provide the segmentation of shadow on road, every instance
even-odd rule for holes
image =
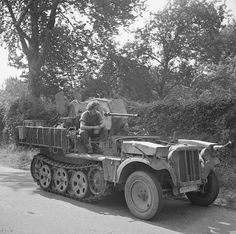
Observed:
[[[129,211],[126,205],[124,194],[120,192],[118,193],[114,193],[103,200],[92,203],[87,203],[79,202],[74,200],[50,193],[38,189],[33,192],[38,193],[39,194],[50,199],[62,200],[68,202],[73,205],[90,210],[90,211],[105,215],[109,215],[127,217],[129,218],[129,222],[135,223],[136,222],[143,222],[143,223],[171,230],[177,232],[189,234],[191,233],[198,234],[202,233],[227,234],[231,233],[236,230],[236,214],[229,219],[224,217],[224,215],[219,215],[219,219],[214,219],[211,217],[213,212],[215,213],[220,212],[227,209],[221,207],[213,206],[207,207],[203,207],[193,206],[189,201],[183,200],[168,199],[164,201],[164,206],[162,212],[151,221],[145,221],[135,218]]]
[[[177,200],[171,199],[165,200],[162,212],[151,221],[145,221],[137,219],[133,216],[132,216],[127,207],[125,201],[124,194],[120,192],[114,193],[104,200],[99,201],[92,203],[84,203],[54,194],[46,192],[37,187],[30,176],[29,172],[25,171],[11,170],[13,171],[0,173],[0,183],[4,183],[4,186],[7,186],[16,191],[23,189],[30,189],[30,192],[34,195],[38,195],[54,200],[59,200],[67,202],[76,207],[84,208],[103,215],[127,217],[129,222],[135,223],[136,222],[142,222],[151,225],[186,234],[193,233],[213,233],[228,234],[236,231],[236,212],[233,210],[228,210],[224,208],[216,206],[204,207],[193,206],[187,200]],[[232,215],[224,215],[225,212],[232,213]]]
[[[5,186],[12,188],[14,190],[18,190],[28,188],[32,188],[33,183],[33,179],[31,177],[28,172],[22,171],[13,171],[13,170],[9,173],[0,173],[0,182],[4,182]]]
[[[153,221],[158,223],[158,226],[165,228],[171,229],[183,233],[206,233],[225,234],[232,233],[232,231],[236,231],[236,212],[232,210],[231,212],[235,214],[229,218],[229,215],[225,216],[224,217],[223,212],[227,211],[227,209],[221,207],[213,206],[205,207],[193,206],[190,202],[185,200],[177,201],[171,199],[165,201],[164,207],[162,213],[157,217]],[[214,213],[216,217],[213,217],[212,213]]]

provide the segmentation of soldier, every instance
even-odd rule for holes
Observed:
[[[89,138],[98,140],[105,139],[107,136],[107,129],[105,128],[105,124],[102,117],[101,113],[98,111],[99,103],[98,101],[91,101],[93,102],[89,102],[86,108],[87,109],[86,111],[82,113],[80,120],[80,135],[81,139],[87,150],[89,154],[93,153],[93,149],[90,143]],[[98,147],[97,146],[96,152],[98,153],[102,153],[102,150]]]

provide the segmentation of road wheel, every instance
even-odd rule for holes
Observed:
[[[160,184],[158,180],[154,176],[154,175],[149,172],[140,171],[136,171],[129,176],[126,182],[125,187],[125,197],[127,205],[132,214],[137,217],[146,220],[153,218],[156,214],[160,212],[163,205],[162,189]]]
[[[72,193],[75,197],[80,199],[85,197],[88,191],[88,181],[86,175],[81,171],[77,171],[72,175],[71,180],[70,179]]]
[[[44,189],[50,188],[49,187],[51,184],[52,178],[52,174],[51,170],[48,165],[46,165],[46,164],[42,166],[39,170],[39,180],[40,186]]]
[[[94,195],[98,195],[97,196],[104,194],[107,188],[107,183],[104,178],[104,174],[102,168],[98,167],[94,167],[96,168],[90,168],[89,172],[88,173],[88,179],[90,192]]]
[[[39,180],[39,170],[43,164],[42,164],[41,160],[39,160],[37,156],[35,156],[32,161],[31,164],[31,169],[30,167],[31,171],[31,174],[32,176],[35,180]]]
[[[208,176],[207,178],[207,182],[201,190],[202,191],[194,192],[190,192],[186,193],[186,195],[191,202],[196,205],[203,206],[207,206],[213,203],[217,197],[219,192],[219,185],[217,177],[214,171],[211,171]]]
[[[64,193],[67,189],[69,183],[67,171],[63,168],[60,168],[56,169],[56,170],[54,174],[54,183],[56,190],[60,193]]]

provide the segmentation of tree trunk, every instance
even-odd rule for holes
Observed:
[[[34,60],[30,61],[28,61],[29,69],[29,84],[28,82],[29,89],[31,96],[35,98],[39,98],[40,96],[41,90],[40,73],[41,67],[40,67],[38,62]]]

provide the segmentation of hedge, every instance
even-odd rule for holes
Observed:
[[[165,139],[171,136],[176,131],[178,137],[194,138],[199,140],[212,141],[221,143],[225,143],[229,140],[234,141],[236,138],[236,99],[216,99],[208,101],[197,101],[185,104],[177,103],[168,103],[158,102],[151,104],[136,105],[128,102],[128,111],[132,113],[138,113],[139,117],[135,120],[131,118],[130,122],[131,126],[138,125],[140,129],[145,129],[146,133],[153,135],[158,135]]]

